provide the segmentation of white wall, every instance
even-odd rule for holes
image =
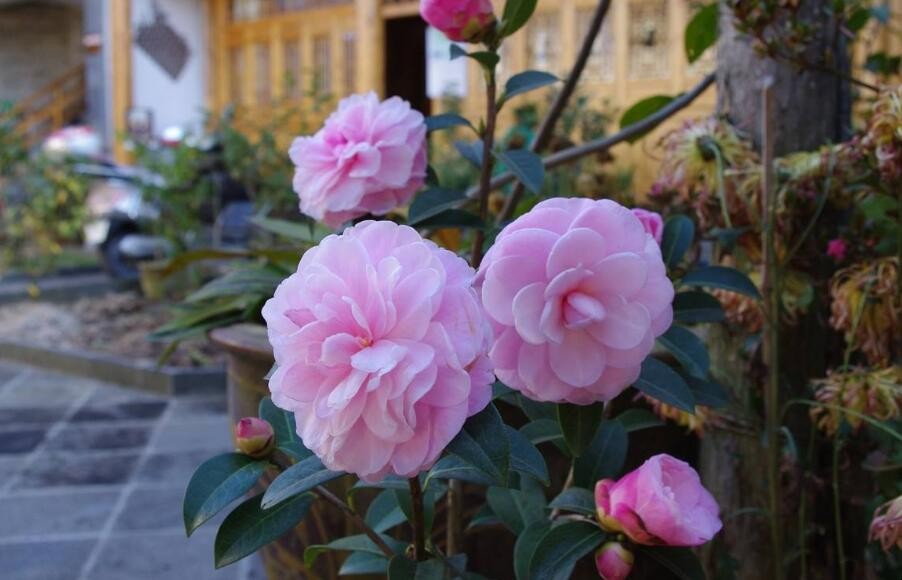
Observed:
[[[208,71],[206,55],[206,26],[204,20],[203,2],[196,0],[154,0],[168,19],[168,23],[188,44],[190,53],[188,62],[175,81],[136,44],[132,44],[133,88],[133,106],[152,109],[154,116],[154,128],[157,135],[168,126],[179,126],[191,131],[199,129],[202,122],[206,99],[206,76]],[[133,42],[137,36],[138,27],[142,24],[152,22],[154,17],[153,0],[132,0],[132,28]]]

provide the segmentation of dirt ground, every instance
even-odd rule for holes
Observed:
[[[148,301],[135,292],[115,292],[101,296],[83,298],[71,303],[28,301],[0,306],[0,339],[14,339],[47,346],[104,352],[117,355],[156,361],[166,348],[166,344],[147,340],[147,334],[168,320],[169,314],[165,304]],[[224,363],[224,358],[219,351],[205,340],[183,342],[166,364],[176,366],[206,366]]]

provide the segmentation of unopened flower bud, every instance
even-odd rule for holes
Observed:
[[[236,444],[239,451],[251,457],[260,458],[267,456],[272,450],[275,444],[274,432],[272,426],[265,420],[254,417],[247,417],[239,420],[235,429]]]
[[[621,544],[617,542],[608,542],[601,547],[595,554],[595,561],[598,573],[601,578],[605,580],[622,580],[628,577],[634,563],[634,555]]]

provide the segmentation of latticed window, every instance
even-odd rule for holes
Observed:
[[[608,82],[613,81],[615,73],[614,42],[610,18],[606,18],[601,29],[592,46],[592,50],[583,75],[587,80],[598,80]],[[595,10],[594,8],[585,8],[577,10],[577,18],[579,30],[579,46],[581,46],[588,33]]]
[[[296,40],[289,40],[284,45],[284,63],[285,69],[283,82],[285,83],[285,93],[290,99],[295,100],[300,99],[302,95],[302,64],[300,48],[300,43]]]
[[[229,95],[231,102],[237,104],[243,101],[242,83],[244,67],[243,56],[243,52],[241,46],[231,47],[229,54]]]
[[[669,49],[667,0],[642,0],[629,3],[629,31],[628,74],[631,79],[656,79],[669,77],[670,68],[670,53]]]
[[[330,37],[326,34],[322,35],[318,35],[313,38],[313,56],[314,78],[314,89],[318,95],[330,94],[332,90],[331,67],[331,54]]]
[[[560,39],[559,14],[555,12],[542,12],[535,15],[528,26],[528,40],[527,47],[529,68],[548,72],[557,73],[559,65],[559,49]]]
[[[255,82],[255,88],[256,102],[259,104],[268,104],[271,99],[270,60],[270,54],[269,45],[265,43],[257,43],[254,48],[256,61],[255,66],[255,71],[256,75]]]
[[[232,21],[246,21],[255,20],[284,13],[301,11],[306,9],[326,6],[346,4],[354,0],[232,0],[231,5]]]
[[[352,32],[345,32],[342,37],[343,55],[343,87],[345,94],[350,94],[355,91],[356,79],[356,35]]]

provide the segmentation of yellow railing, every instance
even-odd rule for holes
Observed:
[[[79,64],[37,90],[17,103],[10,112],[18,119],[17,132],[23,136],[28,146],[34,146],[51,133],[63,127],[84,111],[85,97],[84,64]]]

